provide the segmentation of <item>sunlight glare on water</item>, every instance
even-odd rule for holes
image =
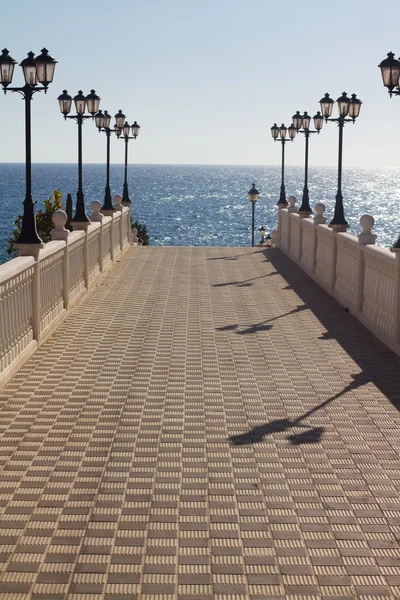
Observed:
[[[279,196],[281,171],[279,166],[213,166],[191,165],[130,165],[128,171],[133,220],[138,220],[147,226],[152,245],[187,245],[248,246],[251,242],[251,206],[246,194],[254,181],[261,194],[255,208],[256,230],[264,224],[269,232],[277,226],[277,203]],[[364,214],[371,214],[375,219],[374,231],[379,245],[390,247],[400,234],[400,208],[399,203],[400,169],[386,168],[369,169],[343,169],[343,194],[346,219],[350,223],[349,233],[360,233],[359,219]],[[22,212],[25,184],[25,169],[23,164],[0,164],[0,262],[7,260],[6,241],[12,231],[15,218]],[[71,193],[75,204],[77,181],[77,166],[68,164],[34,164],[33,169],[33,194],[39,208],[54,189],[61,189],[64,203],[67,193]],[[337,184],[337,172],[335,168],[311,167],[309,173],[310,203],[312,207],[318,202],[325,203],[328,222],[332,218]],[[83,177],[85,198],[88,214],[90,215],[90,202],[95,199],[102,201],[104,196],[105,165],[84,165]],[[299,207],[301,200],[304,172],[303,167],[290,167],[286,167],[286,193],[297,197]],[[111,180],[112,194],[122,193],[124,165],[111,165]]]

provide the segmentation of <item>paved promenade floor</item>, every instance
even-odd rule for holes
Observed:
[[[381,600],[400,598],[400,361],[276,249],[150,247],[131,249],[0,394],[1,421],[0,471],[0,599],[5,600],[309,600],[346,599]]]

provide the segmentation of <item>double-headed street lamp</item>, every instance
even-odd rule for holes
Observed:
[[[326,121],[337,122],[339,129],[338,169],[338,188],[335,200],[335,204],[334,217],[328,226],[340,231],[346,231],[348,225],[344,215],[342,189],[342,157],[343,135],[343,130],[345,123],[350,122],[354,123],[356,119],[359,115],[362,102],[353,93],[350,99],[344,91],[342,96],[337,99],[339,117],[335,118],[331,118],[334,102],[330,97],[328,93],[320,100],[321,112]]]
[[[120,110],[115,116],[116,123],[114,128],[110,128],[111,116],[105,109],[104,113],[100,110],[95,116],[95,122],[99,132],[105,132],[107,139],[107,152],[106,175],[106,183],[104,201],[102,208],[102,211],[109,211],[113,212],[115,210],[112,204],[110,185],[110,138],[112,133],[119,134],[123,128],[126,116]]]
[[[9,50],[3,49],[0,58],[0,82],[6,94],[8,91],[20,93],[25,101],[25,143],[26,165],[26,192],[23,205],[24,207],[21,231],[15,244],[36,244],[41,246],[42,242],[37,233],[34,212],[34,204],[32,198],[31,171],[31,101],[34,93],[42,91],[47,92],[48,86],[52,82],[57,61],[49,55],[47,49],[43,48],[40,55],[36,59],[33,52],[28,52],[28,57],[20,63],[25,79],[25,85],[21,87],[8,87],[12,82],[14,68],[17,61],[9,55]],[[38,88],[38,83],[43,86]]]
[[[271,128],[271,133],[275,142],[279,139],[282,145],[282,154],[281,177],[281,185],[280,196],[279,200],[277,204],[280,208],[287,206],[288,204],[286,197],[284,181],[284,172],[285,150],[285,143],[294,139],[296,134],[296,130],[292,123],[287,129],[283,123],[279,128],[276,123]],[[289,137],[287,139],[287,133]]]
[[[60,110],[65,119],[72,119],[76,121],[78,125],[78,186],[76,208],[75,215],[71,221],[75,226],[79,223],[88,223],[89,221],[85,211],[84,196],[82,185],[82,125],[85,120],[91,118],[92,120],[99,109],[100,99],[92,88],[90,93],[86,97],[80,89],[78,93],[73,99],[65,89],[58,99]],[[69,115],[72,105],[72,101],[74,101],[76,111],[76,115]],[[85,115],[86,109],[90,115]]]
[[[249,199],[251,201],[252,209],[252,247],[254,247],[255,243],[254,243],[255,215],[255,205],[259,197],[259,191],[255,188],[255,184],[253,182],[252,187],[248,193]]]
[[[303,133],[305,137],[305,175],[302,202],[298,212],[302,217],[308,217],[313,213],[309,203],[308,176],[308,162],[309,140],[310,135],[314,133],[319,133],[322,128],[323,122],[323,118],[319,110],[313,118],[315,130],[311,130],[310,127],[311,118],[306,111],[302,116],[298,110],[294,116],[293,114],[293,125],[297,133]]]
[[[117,132],[117,137],[125,140],[125,159],[124,176],[124,180],[122,200],[122,205],[128,205],[132,203],[129,197],[127,178],[128,154],[128,142],[132,139],[136,140],[139,134],[140,128],[136,121],[130,126],[126,120],[122,129]],[[132,136],[129,135],[132,130]],[[121,133],[124,136],[121,138]]]
[[[393,52],[389,52],[386,59],[383,60],[379,65],[382,74],[383,84],[388,90],[390,97],[393,95],[400,95],[400,60],[395,59],[394,56],[395,56]],[[400,251],[400,235],[392,249],[394,250]]]

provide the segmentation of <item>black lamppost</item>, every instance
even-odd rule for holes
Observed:
[[[131,202],[129,195],[127,179],[128,153],[128,144],[129,140],[138,138],[140,127],[135,120],[131,127],[126,120],[122,129],[123,138],[121,138],[121,131],[117,132],[117,138],[125,140],[125,159],[124,176],[124,180],[122,200],[122,204],[128,205],[132,203]],[[130,136],[130,131],[132,131],[132,136]]]
[[[339,117],[335,118],[331,118],[334,101],[330,98],[328,93],[320,100],[321,112],[326,121],[332,121],[337,123],[339,128],[338,170],[338,188],[335,200],[335,205],[334,216],[328,227],[334,227],[338,231],[346,231],[348,224],[344,216],[342,189],[342,157],[343,135],[343,130],[345,123],[350,122],[354,123],[356,119],[359,115],[362,102],[353,93],[350,99],[344,91],[342,96],[337,99]],[[346,118],[348,116],[351,118]]]
[[[383,81],[383,85],[388,88],[388,92],[390,96],[395,95],[400,95],[400,61],[394,58],[394,53],[390,52],[387,55],[388,58],[384,59],[379,65],[381,72]],[[400,235],[392,249],[400,249]]]
[[[277,206],[284,207],[288,205],[286,198],[284,179],[285,155],[285,145],[286,141],[293,141],[296,134],[296,130],[293,125],[293,124],[287,129],[283,123],[279,128],[276,123],[271,128],[271,133],[275,142],[279,139],[282,145],[282,154],[281,177],[281,184],[280,197]],[[287,133],[290,137],[286,138]]]
[[[298,211],[299,214],[304,217],[308,217],[313,213],[309,203],[308,176],[308,162],[309,140],[310,135],[314,133],[319,133],[322,128],[323,122],[323,118],[319,110],[316,115],[313,117],[315,130],[311,130],[310,127],[311,118],[306,111],[302,116],[298,110],[294,116],[293,114],[293,124],[297,133],[303,133],[305,137],[305,173],[303,193],[301,206]]]
[[[76,121],[78,125],[78,186],[76,207],[75,216],[71,219],[71,223],[88,223],[89,221],[85,211],[84,196],[82,185],[82,125],[85,119],[93,119],[99,108],[100,100],[93,89],[86,97],[80,89],[78,93],[73,99],[68,93],[66,89],[58,98],[61,113],[63,114],[65,119],[72,119]],[[76,115],[69,115],[73,100],[75,104]],[[91,114],[85,115],[86,110]]]
[[[254,231],[255,227],[254,223],[255,219],[255,205],[257,201],[259,196],[259,191],[255,188],[255,184],[253,182],[251,190],[248,193],[249,198],[251,202],[252,208],[252,247],[254,247]]]
[[[95,121],[99,131],[105,133],[107,138],[106,186],[105,191],[104,202],[102,207],[102,211],[109,211],[113,212],[115,210],[112,204],[110,185],[110,138],[112,133],[119,134],[120,136],[125,120],[125,116],[121,110],[115,115],[116,124],[114,129],[110,128],[111,116],[105,109],[104,113],[100,110],[95,116]]]
[[[25,101],[25,138],[26,170],[26,192],[23,205],[24,207],[21,232],[15,244],[43,244],[37,233],[34,212],[34,204],[32,198],[31,171],[31,101],[34,93],[42,91],[47,92],[48,86],[52,82],[57,61],[49,55],[47,49],[43,48],[40,55],[36,59],[33,52],[28,52],[28,58],[24,59],[20,64],[23,70],[25,85],[21,87],[8,87],[12,82],[14,68],[17,61],[9,55],[9,50],[3,49],[0,58],[0,81],[6,94],[8,91],[20,93]],[[38,83],[43,87],[37,87]]]

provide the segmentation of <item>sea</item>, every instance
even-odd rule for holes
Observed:
[[[260,240],[258,230],[263,224],[270,233],[277,227],[277,202],[279,198],[281,170],[278,166],[156,165],[128,165],[128,180],[133,221],[137,220],[147,227],[151,245],[194,246],[251,246],[251,204],[246,194],[254,183],[261,194],[255,208],[256,241]],[[343,192],[345,216],[350,226],[348,232],[356,234],[361,231],[359,220],[362,215],[369,214],[375,218],[374,233],[378,235],[377,244],[386,247],[393,245],[400,233],[400,168],[346,168],[343,172]],[[10,259],[7,253],[7,241],[14,227],[14,220],[22,213],[25,188],[25,165],[17,163],[0,163],[0,264]],[[67,194],[71,193],[75,204],[77,185],[77,166],[73,164],[41,164],[32,164],[32,181],[33,197],[37,208],[42,208],[44,200],[52,195],[53,190],[60,190],[65,204]],[[328,222],[332,218],[337,187],[337,170],[333,167],[311,167],[309,171],[309,191],[311,208],[318,202],[325,203]],[[91,213],[90,204],[93,199],[103,201],[106,172],[103,164],[89,164],[83,166],[83,184],[87,214]],[[304,179],[304,168],[288,166],[285,171],[286,196],[295,195],[300,206]],[[111,165],[110,180],[113,195],[122,193],[124,165]]]

